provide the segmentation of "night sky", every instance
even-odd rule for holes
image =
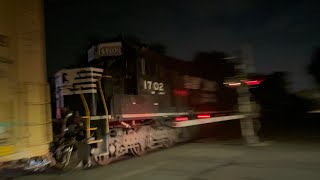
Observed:
[[[250,43],[253,48],[258,72],[267,73],[274,71],[289,71],[290,79],[293,83],[293,89],[297,90],[310,87],[313,79],[307,74],[306,69],[313,47],[320,44],[320,19],[319,3],[315,0],[296,1],[278,0],[268,0],[264,1],[254,0],[197,0],[192,1],[180,0],[163,0],[159,1],[151,0],[122,1],[118,0],[55,0],[49,1],[46,5],[47,60],[49,77],[53,75],[58,69],[75,63],[79,54],[86,52],[90,37],[110,38],[121,33],[135,35],[145,40],[158,41],[167,46],[169,55],[184,59],[190,60],[195,52],[200,51],[220,50],[230,52],[239,49],[242,44]]]

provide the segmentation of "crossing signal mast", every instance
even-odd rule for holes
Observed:
[[[249,88],[255,87],[259,85],[264,79],[260,78],[256,79],[257,78],[253,78],[248,74],[255,74],[256,70],[255,69],[255,65],[252,51],[252,47],[249,45],[244,45],[241,50],[238,56],[234,56],[223,58],[228,60],[232,60],[237,63],[236,68],[237,73],[236,77],[233,77],[226,80],[224,84],[231,87],[237,88],[238,96],[238,106],[239,112],[243,113],[247,117],[240,120],[242,134],[246,143],[251,144],[255,144],[259,143],[259,138],[256,132],[256,124],[259,123],[256,118],[258,113],[258,105],[253,101],[251,101],[250,96]]]
[[[233,61],[238,63],[238,69],[239,75],[243,77],[239,78],[235,78],[233,77],[228,79],[223,83],[226,85],[232,87],[238,87],[241,85],[246,85],[250,88],[258,86],[262,82],[264,81],[264,77],[260,77],[256,75],[256,71],[255,64],[252,47],[249,45],[244,45],[241,50],[238,56],[232,56],[224,58],[224,59],[229,60],[233,60]],[[244,74],[242,75],[239,74]]]

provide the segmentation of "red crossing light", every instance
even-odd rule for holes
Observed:
[[[259,85],[261,82],[261,80],[247,80],[249,81],[244,81],[244,83],[250,86],[251,85]]]
[[[175,121],[187,121],[188,119],[188,117],[177,117],[176,116]]]
[[[198,119],[203,118],[210,118],[211,117],[210,114],[201,114],[197,115],[197,117]]]

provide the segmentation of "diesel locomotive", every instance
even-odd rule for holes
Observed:
[[[56,95],[56,118],[62,126],[55,126],[56,146],[54,150],[55,158],[63,167],[68,167],[72,161],[86,165],[94,164],[105,165],[122,156],[128,154],[139,156],[150,150],[167,147],[179,142],[187,141],[198,136],[203,125],[215,122],[243,118],[238,114],[237,97],[236,90],[224,84],[225,79],[236,75],[235,65],[224,61],[184,61],[155,52],[147,48],[133,45],[122,39],[96,44],[88,50],[88,66],[79,68],[63,69],[56,73],[55,77]]]

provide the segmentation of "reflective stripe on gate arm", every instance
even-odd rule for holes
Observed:
[[[185,121],[181,121],[172,123],[171,127],[182,127],[193,126],[198,125],[211,123],[216,122],[232,120],[241,119],[245,117],[244,115],[229,115],[231,116],[226,116],[216,117],[210,118],[196,119]]]

